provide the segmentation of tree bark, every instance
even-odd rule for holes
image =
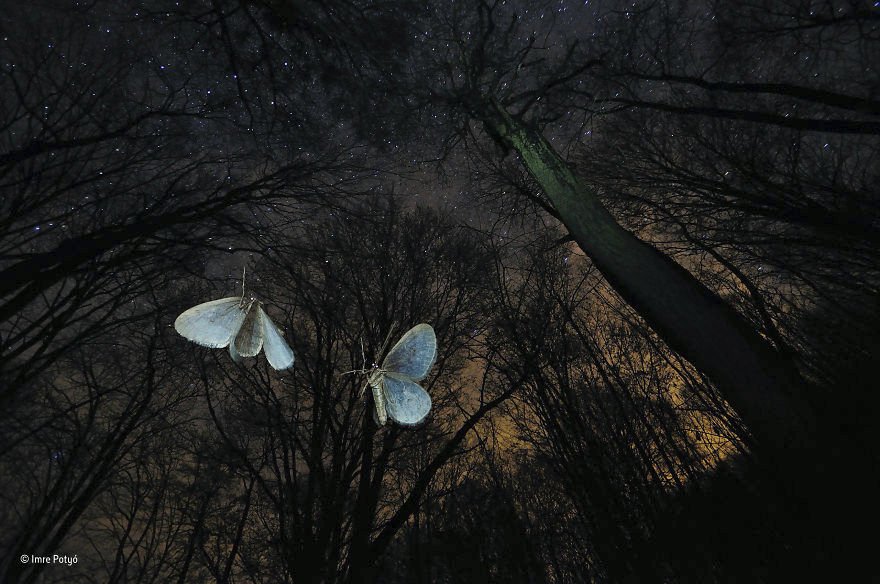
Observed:
[[[779,354],[737,312],[677,263],[618,224],[594,193],[585,187],[542,135],[511,116],[499,103],[484,103],[474,111],[491,133],[518,152],[525,166],[553,203],[569,232],[621,297],[640,313],[646,321],[666,342],[712,380],[748,427],[760,454],[776,462],[792,457],[798,460],[813,451],[816,438],[815,420],[800,394],[806,390],[805,384],[792,363]]]

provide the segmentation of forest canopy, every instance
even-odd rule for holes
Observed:
[[[7,582],[677,582],[764,582],[856,579],[869,567],[871,544],[862,537],[877,510],[878,456],[871,445],[880,404],[874,388],[880,344],[880,6],[863,0],[414,1],[240,0],[93,1],[11,4],[0,16],[0,518],[0,580]],[[178,315],[201,302],[240,295],[245,284],[297,357],[289,369],[189,343],[172,326]],[[436,331],[436,357],[421,384],[430,396],[430,414],[414,428],[376,418],[367,375],[400,336],[421,322]]]

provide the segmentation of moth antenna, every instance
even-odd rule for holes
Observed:
[[[372,369],[368,369],[364,368],[365,369],[357,369],[340,373],[339,376],[341,377],[345,375],[354,374],[365,374],[369,373],[373,370]]]
[[[340,374],[340,377],[348,374],[352,374],[357,373],[364,374],[368,372],[366,365],[366,361],[364,347],[362,337],[360,340],[362,356],[362,369],[358,370],[353,370],[345,372]]]
[[[244,298],[245,294],[245,289],[246,269],[246,263],[243,267],[242,286],[242,298]]]

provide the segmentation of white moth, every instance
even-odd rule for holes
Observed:
[[[424,379],[432,366],[436,357],[436,338],[434,330],[430,325],[422,323],[417,325],[404,334],[392,348],[383,361],[382,366],[373,370],[368,379],[368,384],[372,389],[378,422],[383,426],[389,418],[400,425],[411,426],[419,424],[429,413],[432,403],[429,394],[416,382]]]
[[[230,355],[234,361],[239,361],[241,357],[254,357],[263,349],[270,365],[277,370],[287,369],[294,364],[294,354],[275,325],[266,314],[258,300],[243,296],[231,297],[203,303],[187,310],[178,316],[174,324],[176,331],[185,338],[202,346],[213,348],[223,348],[228,346]]]

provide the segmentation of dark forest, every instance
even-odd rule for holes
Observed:
[[[0,581],[12,583],[610,583],[869,582],[875,575],[880,456],[871,445],[880,412],[880,3],[867,0],[433,0],[36,0],[2,4],[0,30]],[[203,302],[253,294],[296,356],[292,367],[276,369],[262,353],[253,358],[189,342],[174,319]],[[430,413],[415,426],[385,420],[373,376],[392,342],[421,322],[436,331],[435,361],[420,383],[431,399]]]

